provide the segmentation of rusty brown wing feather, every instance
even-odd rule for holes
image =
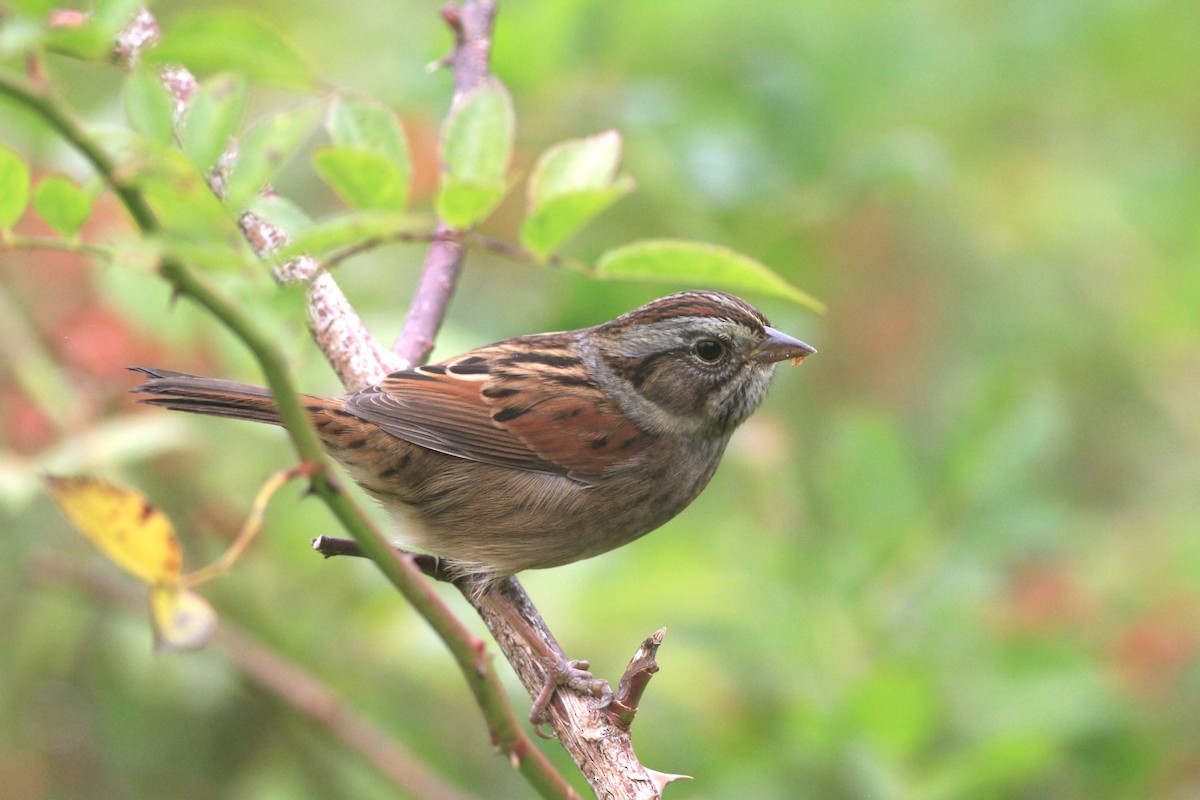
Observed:
[[[643,432],[630,422],[591,380],[570,347],[570,337],[560,334],[543,334],[488,346],[440,363],[392,374],[376,386],[348,396],[345,410],[406,441],[446,454],[490,464],[565,476],[589,484],[608,470],[638,453]]]

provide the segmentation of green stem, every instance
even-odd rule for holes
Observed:
[[[329,463],[316,432],[286,370],[281,352],[240,308],[223,296],[208,280],[175,258],[165,256],[160,263],[161,275],[223,322],[248,348],[260,366],[297,455],[315,466],[311,487],[384,574],[441,637],[453,655],[485,717],[495,742],[514,762],[525,778],[546,798],[579,796],[520,729],[483,643],[453,615],[410,559],[398,556],[385,537],[340,488],[330,473]],[[74,119],[51,98],[21,78],[0,71],[0,91],[35,112],[90,162],[95,170],[114,191],[143,234],[159,232],[159,221],[139,188],[123,179],[110,158]]]

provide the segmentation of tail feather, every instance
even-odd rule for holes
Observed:
[[[270,393],[266,388],[231,381],[192,375],[169,370],[140,367],[129,368],[148,377],[148,381],[130,391],[153,396],[138,400],[145,404],[194,413],[279,425],[281,421]]]

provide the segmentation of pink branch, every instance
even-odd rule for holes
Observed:
[[[424,263],[422,274],[400,335],[392,349],[393,355],[409,367],[424,363],[434,346],[435,339],[456,286],[465,253],[463,234],[440,222]],[[443,7],[442,14],[455,36],[455,48],[445,62],[454,70],[455,80],[453,103],[458,103],[465,94],[481,84],[487,77],[493,23],[496,9],[494,0],[469,0],[461,6],[449,5]]]

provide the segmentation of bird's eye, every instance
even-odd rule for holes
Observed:
[[[725,345],[717,339],[706,338],[697,341],[693,347],[695,354],[702,360],[709,363],[714,363],[721,359],[725,352]]]

